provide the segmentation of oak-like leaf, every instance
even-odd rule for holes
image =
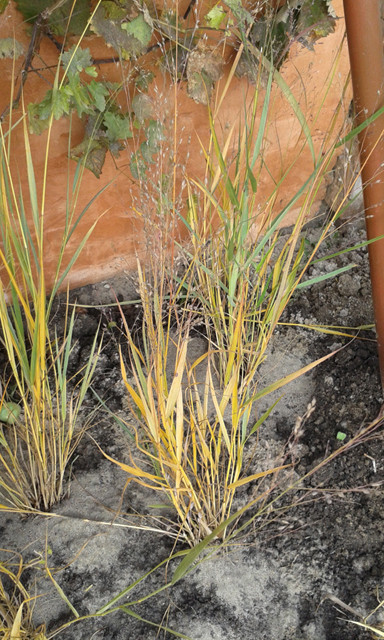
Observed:
[[[129,1],[125,3],[125,6],[119,6],[107,0],[103,0],[94,15],[91,21],[91,29],[98,35],[102,37],[109,46],[113,47],[122,58],[127,59],[141,55],[145,50],[147,45],[142,42],[147,40],[148,34],[147,28],[152,32],[151,28],[145,21],[142,14],[138,14],[138,10],[135,3]],[[133,22],[133,26],[128,26]],[[138,22],[135,21],[140,18]]]
[[[75,160],[81,160],[82,164],[94,174],[98,178],[100,177],[105,160],[107,150],[106,146],[101,143],[95,138],[91,138],[85,137],[82,142],[71,150],[71,158]]]
[[[96,108],[98,110],[101,112],[104,112],[106,107],[106,99],[109,95],[109,92],[106,86],[101,82],[97,82],[94,80],[92,80],[87,87]]]
[[[89,48],[84,49],[75,45],[73,45],[69,50],[62,53],[61,60],[62,65],[69,75],[73,75],[80,72],[84,69],[91,66],[92,62],[92,59]]]
[[[330,12],[328,0],[305,0],[302,4],[297,21],[296,30],[301,42],[310,48],[313,48],[313,44],[320,38],[324,37],[334,32],[336,24],[336,20]]]
[[[130,35],[140,42],[143,48],[147,47],[150,41],[152,34],[152,30],[150,25],[145,21],[144,16],[141,14],[129,22],[124,22],[121,27]]]
[[[119,114],[108,111],[104,116],[104,124],[106,128],[107,137],[111,141],[115,141],[121,139],[125,139],[132,138],[131,124],[129,118]]]

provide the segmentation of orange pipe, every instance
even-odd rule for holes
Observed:
[[[384,104],[384,67],[383,38],[381,28],[380,0],[344,0],[344,7],[353,90],[357,124],[362,123]],[[366,226],[368,241],[384,234],[384,114],[360,133],[359,138],[360,158],[361,162]],[[381,381],[384,389],[384,239],[372,243],[368,246],[377,339]]]

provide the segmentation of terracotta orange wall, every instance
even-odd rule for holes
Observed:
[[[156,212],[156,195],[148,182],[138,186],[128,170],[132,146],[122,152],[118,160],[108,156],[100,179],[85,171],[76,208],[78,214],[102,187],[109,185],[89,208],[68,248],[73,251],[80,239],[97,219],[97,225],[70,276],[71,287],[100,280],[117,272],[134,268],[137,255],[143,255],[161,242],[161,225],[155,223],[167,219],[164,212]],[[336,69],[332,70],[344,33],[344,22],[342,18],[342,0],[334,0],[333,5],[339,18],[336,33],[317,42],[313,52],[295,43],[281,72],[300,106],[311,128],[316,154],[320,154],[324,138],[342,95],[349,68],[346,42],[342,46]],[[184,205],[187,194],[182,189],[183,174],[196,179],[204,177],[204,161],[199,140],[207,143],[209,135],[207,107],[196,103],[187,96],[185,83],[171,86],[170,78],[157,71],[156,83],[151,91],[155,111],[162,114],[170,138],[164,142],[164,152],[152,169],[152,178],[157,179],[161,168],[166,175],[172,174],[172,168],[167,161],[168,147],[173,145],[173,135],[176,130],[176,149],[179,174],[176,190],[179,208]],[[274,189],[272,177],[277,181],[295,159],[294,167],[285,179],[275,201],[274,214],[278,213],[300,188],[314,168],[309,149],[303,149],[303,135],[295,114],[277,86],[273,90],[264,157],[266,167],[260,177],[258,199],[260,212]],[[52,281],[65,218],[68,171],[71,182],[76,167],[74,162],[68,160],[69,120],[63,119],[54,123],[50,145],[45,213],[46,243],[46,262],[48,281]],[[241,122],[245,103],[250,104],[255,89],[244,80],[234,79],[217,118],[218,130],[224,139],[233,122]],[[0,37],[8,37],[12,34],[27,47],[29,40],[19,14],[10,5],[0,19]],[[12,167],[15,177],[21,179],[23,191],[27,194],[22,126],[17,126],[12,133]],[[41,186],[45,159],[44,152],[47,137],[46,133],[30,138],[37,181]],[[0,112],[9,102],[13,66],[9,60],[0,60],[0,75],[1,81]],[[30,73],[25,87],[24,98],[25,104],[42,98],[48,85],[36,74]],[[40,50],[41,68],[57,64],[57,51],[49,39],[43,39]],[[112,80],[127,77],[129,62],[125,69],[113,64],[100,66],[100,75]],[[89,46],[95,57],[111,56],[111,52],[96,37],[84,38],[83,46]],[[77,144],[82,138],[83,124],[74,118],[72,126],[71,145]],[[218,94],[229,73],[230,60],[218,87]],[[322,199],[324,190],[320,189],[315,198],[314,212]],[[285,222],[292,223],[299,210],[299,203]],[[42,70],[40,74],[50,82],[53,76],[51,70]],[[341,109],[339,121],[340,128],[346,112]],[[331,89],[325,93],[332,72],[333,76]],[[347,91],[345,103],[347,109],[351,94]],[[19,108],[13,115],[14,122],[21,113]],[[175,104],[177,113],[177,130],[174,123]],[[20,68],[21,58],[16,63],[16,70]],[[196,8],[201,10],[201,3],[197,0]],[[35,57],[34,67],[40,63]]]

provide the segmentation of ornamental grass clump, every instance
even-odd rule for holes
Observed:
[[[13,124],[11,113],[8,131],[0,124],[0,183],[1,187],[0,218],[1,247],[0,252],[0,340],[6,361],[1,383],[0,412],[0,509],[35,510],[47,511],[63,496],[66,468],[85,426],[79,427],[79,413],[91,381],[101,346],[95,336],[89,359],[85,366],[72,377],[68,373],[75,320],[75,308],[70,314],[67,308],[63,336],[51,330],[50,319],[54,297],[83,247],[93,227],[86,233],[68,262],[64,264],[64,252],[69,240],[88,207],[75,216],[76,199],[81,182],[82,170],[79,165],[72,186],[72,192],[68,189],[65,232],[56,262],[56,273],[52,289],[48,292],[45,279],[45,239],[44,235],[45,201],[51,130],[50,125],[45,153],[45,172],[41,186],[36,183],[25,112],[19,122]],[[15,126],[22,126],[24,132],[25,168],[28,178],[28,194],[23,194],[19,185],[12,152],[12,133]]]
[[[128,394],[128,404],[134,419],[125,425],[135,438],[135,447],[131,450],[129,464],[104,455],[129,474],[127,484],[133,481],[160,494],[168,505],[174,508],[180,528],[180,537],[193,546],[218,530],[218,539],[224,540],[234,529],[236,522],[230,521],[239,488],[252,483],[261,483],[266,476],[273,476],[267,490],[261,485],[254,489],[252,504],[264,509],[266,500],[276,486],[278,473],[286,467],[283,454],[272,467],[255,469],[252,465],[258,440],[258,431],[271,412],[276,402],[261,415],[257,415],[257,400],[282,387],[309,370],[328,356],[303,368],[259,391],[257,387],[257,365],[248,371],[248,385],[241,373],[243,347],[242,340],[243,316],[240,308],[233,336],[224,385],[220,386],[215,371],[214,360],[217,352],[208,343],[206,351],[196,358],[188,352],[193,332],[193,316],[187,308],[182,311],[175,304],[181,292],[175,291],[175,299],[171,300],[164,287],[167,277],[163,272],[157,281],[158,272],[152,270],[151,279],[147,280],[145,271],[139,264],[138,268],[143,315],[140,337],[130,331],[123,315],[124,326],[129,350],[129,362],[120,354],[122,375]],[[226,522],[232,523],[227,531]],[[184,279],[180,286],[187,285]]]
[[[24,563],[22,556],[14,551],[4,549],[0,549],[0,553],[5,559],[0,560],[0,626],[1,638],[4,640],[17,640],[21,639],[32,640],[46,640],[45,629],[45,625],[40,625],[37,629],[33,622],[33,606],[35,598],[31,596],[25,585],[26,581],[23,575],[32,566]]]
[[[261,514],[277,486],[279,472],[286,467],[284,454],[268,467],[259,466],[257,452],[259,431],[275,405],[260,410],[259,400],[309,371],[330,354],[263,388],[259,368],[268,356],[268,348],[283,313],[296,290],[343,272],[347,268],[336,269],[314,279],[304,278],[323,240],[329,233],[342,205],[320,230],[317,242],[308,250],[303,229],[313,214],[313,204],[330,168],[340,141],[336,118],[343,107],[342,99],[326,133],[322,149],[316,157],[309,126],[294,96],[279,73],[261,51],[254,52],[259,63],[259,75],[250,106],[244,109],[243,125],[236,131],[235,124],[219,140],[217,112],[224,99],[242,52],[242,44],[224,87],[218,94],[214,107],[207,109],[210,127],[210,142],[202,148],[206,164],[205,180],[201,181],[184,174],[188,192],[187,214],[175,208],[188,234],[187,242],[178,245],[180,262],[185,270],[175,269],[176,260],[152,259],[149,270],[139,265],[139,286],[143,312],[142,332],[139,339],[125,326],[129,352],[128,362],[121,356],[122,375],[128,394],[128,402],[136,422],[128,427],[134,432],[137,450],[131,451],[129,464],[113,460],[128,473],[128,479],[160,492],[175,509],[182,537],[192,546],[214,537],[224,540],[231,537],[235,528],[239,489],[253,482],[251,505]],[[264,167],[264,151],[270,122],[269,117],[273,83],[278,85],[301,126],[303,134],[295,156],[264,202],[259,201],[258,187]],[[276,212],[279,191],[304,151],[312,158],[313,168],[304,184],[280,212]],[[202,332],[207,342],[206,352],[194,361],[188,353],[188,342],[196,330]],[[281,227],[294,208],[299,206],[296,218],[288,233],[282,234]],[[175,365],[169,369],[170,352]]]
[[[188,313],[181,319],[172,308],[165,318],[163,314],[164,302],[161,283],[151,283],[151,296],[144,271],[139,267],[140,289],[144,315],[141,334],[142,349],[137,346],[125,322],[125,328],[130,354],[133,379],[128,376],[127,368],[121,354],[122,375],[129,397],[129,404],[138,424],[133,427],[137,449],[145,458],[137,459],[136,452],[132,452],[130,464],[114,461],[138,483],[161,492],[175,509],[181,529],[181,536],[192,546],[208,535],[229,517],[237,487],[276,472],[279,468],[268,469],[245,477],[243,465],[244,449],[249,438],[257,431],[263,418],[249,429],[250,417],[253,403],[249,389],[239,384],[241,332],[239,324],[235,334],[237,342],[232,344],[231,371],[223,388],[218,387],[212,364],[213,353],[207,352],[191,363],[188,354],[190,333]],[[205,371],[203,378],[196,372],[203,367]]]

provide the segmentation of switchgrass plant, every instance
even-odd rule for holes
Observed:
[[[139,342],[124,323],[130,355],[131,379],[121,355],[122,373],[133,415],[139,421],[133,426],[137,451],[132,452],[129,464],[114,461],[129,474],[128,480],[159,491],[175,509],[183,538],[192,546],[213,535],[226,540],[235,526],[231,520],[238,490],[251,482],[257,483],[255,504],[260,500],[263,507],[278,484],[278,474],[286,466],[281,458],[270,468],[258,468],[255,464],[259,429],[273,409],[273,405],[260,416],[259,400],[310,370],[331,354],[264,388],[259,388],[259,368],[268,355],[268,347],[283,313],[296,290],[324,278],[335,276],[346,269],[339,269],[313,280],[303,279],[322,242],[332,228],[333,220],[328,219],[321,230],[316,244],[307,252],[303,230],[312,215],[317,193],[331,166],[341,136],[336,126],[342,100],[329,126],[322,149],[316,157],[309,127],[292,92],[268,60],[259,51],[260,75],[249,110],[244,105],[244,120],[236,134],[235,123],[221,142],[217,133],[218,108],[224,100],[241,53],[241,46],[228,79],[218,94],[215,106],[208,110],[211,138],[207,147],[202,146],[206,164],[206,175],[203,183],[187,175],[188,209],[186,217],[178,211],[189,236],[189,243],[179,247],[184,271],[175,273],[175,261],[171,259],[170,266],[160,253],[151,261],[150,276],[139,264],[139,286],[143,312],[142,330]],[[264,165],[264,152],[274,82],[278,85],[302,127],[302,145],[264,202],[259,202],[258,185]],[[281,212],[276,213],[275,206],[279,192],[298,158],[309,149],[314,168],[305,182]],[[194,362],[187,353],[191,333],[202,326],[207,340],[207,352]],[[291,230],[283,236],[279,230],[298,202],[299,211]],[[265,89],[261,83],[262,71],[267,71],[268,81]],[[174,353],[174,365],[169,369],[170,351]],[[202,379],[198,372],[201,368],[205,370]]]
[[[130,464],[117,461],[104,454],[129,474],[129,479],[158,492],[175,511],[180,529],[180,537],[193,546],[217,529],[231,516],[239,488],[272,475],[269,492],[275,487],[278,473],[285,468],[284,460],[280,460],[271,468],[252,469],[252,460],[260,427],[269,415],[274,404],[256,419],[255,406],[261,397],[284,386],[316,365],[315,362],[258,392],[256,383],[257,364],[249,374],[247,386],[241,374],[242,358],[242,339],[240,320],[235,331],[224,387],[219,385],[214,369],[215,350],[208,344],[208,350],[197,358],[189,352],[192,316],[186,308],[180,317],[180,308],[174,305],[180,293],[175,291],[175,300],[171,301],[164,287],[166,276],[158,274],[160,279],[146,280],[145,270],[138,266],[143,317],[139,341],[131,333],[123,316],[130,356],[131,378],[121,353],[122,376],[128,393],[128,401],[134,420],[127,428],[134,433],[136,446],[130,456]],[[226,526],[221,528],[220,535],[224,539],[227,534]],[[264,501],[267,495],[260,490],[260,500]],[[185,278],[180,286],[187,284]]]
[[[0,561],[0,631],[2,640],[46,640],[44,624],[37,629],[32,620],[34,598],[29,593],[24,584],[23,574],[29,567],[24,564],[22,556],[9,550],[0,549],[1,556],[6,555],[6,560]]]
[[[259,202],[258,185],[264,166],[263,151],[268,133],[272,83],[279,75],[271,69],[266,60],[269,76],[266,89],[256,88],[249,112],[244,109],[244,122],[236,135],[234,124],[224,140],[220,144],[214,111],[208,109],[211,137],[209,145],[202,148],[206,162],[206,175],[203,183],[188,177],[188,214],[184,222],[189,230],[190,246],[180,249],[191,269],[188,290],[192,305],[199,311],[210,345],[217,351],[216,368],[222,385],[227,384],[232,368],[233,346],[237,341],[237,331],[241,334],[240,376],[245,386],[249,385],[249,374],[253,375],[265,358],[266,350],[280,318],[295,290],[313,283],[309,278],[303,283],[303,277],[323,240],[328,234],[339,211],[323,225],[316,244],[310,252],[306,251],[304,229],[313,214],[313,205],[319,189],[324,182],[334,159],[340,136],[332,135],[342,102],[334,116],[318,160],[314,159],[314,170],[280,213],[276,211],[275,204],[286,180],[304,151],[313,147],[307,125],[302,125],[306,142],[279,181],[271,187],[271,192],[264,203]],[[292,210],[300,204],[291,232],[282,236],[281,229]],[[281,85],[282,92],[290,105],[295,101],[287,85]],[[298,104],[294,103],[298,120],[302,123],[303,115]],[[329,276],[334,276],[342,271],[333,271]]]
[[[79,414],[92,378],[101,346],[95,336],[88,363],[70,380],[68,374],[75,317],[75,310],[65,318],[64,335],[60,336],[50,328],[50,317],[54,297],[77,258],[92,230],[93,225],[79,243],[70,259],[64,264],[64,252],[68,242],[89,205],[81,213],[76,215],[76,204],[83,170],[78,166],[72,185],[68,184],[66,223],[61,245],[56,260],[56,271],[51,292],[47,290],[45,272],[45,196],[48,185],[47,177],[52,121],[51,117],[45,154],[45,166],[42,184],[37,184],[24,111],[20,122],[13,124],[11,115],[8,132],[1,125],[0,170],[1,197],[0,208],[0,231],[1,237],[0,260],[1,275],[0,286],[0,338],[7,365],[3,375],[0,406],[8,410],[8,419],[0,427],[0,484],[1,508],[15,507],[24,510],[49,510],[62,496],[66,468],[81,434],[78,424]],[[12,130],[14,126],[23,126],[26,171],[28,178],[28,194],[22,193],[12,155]]]

